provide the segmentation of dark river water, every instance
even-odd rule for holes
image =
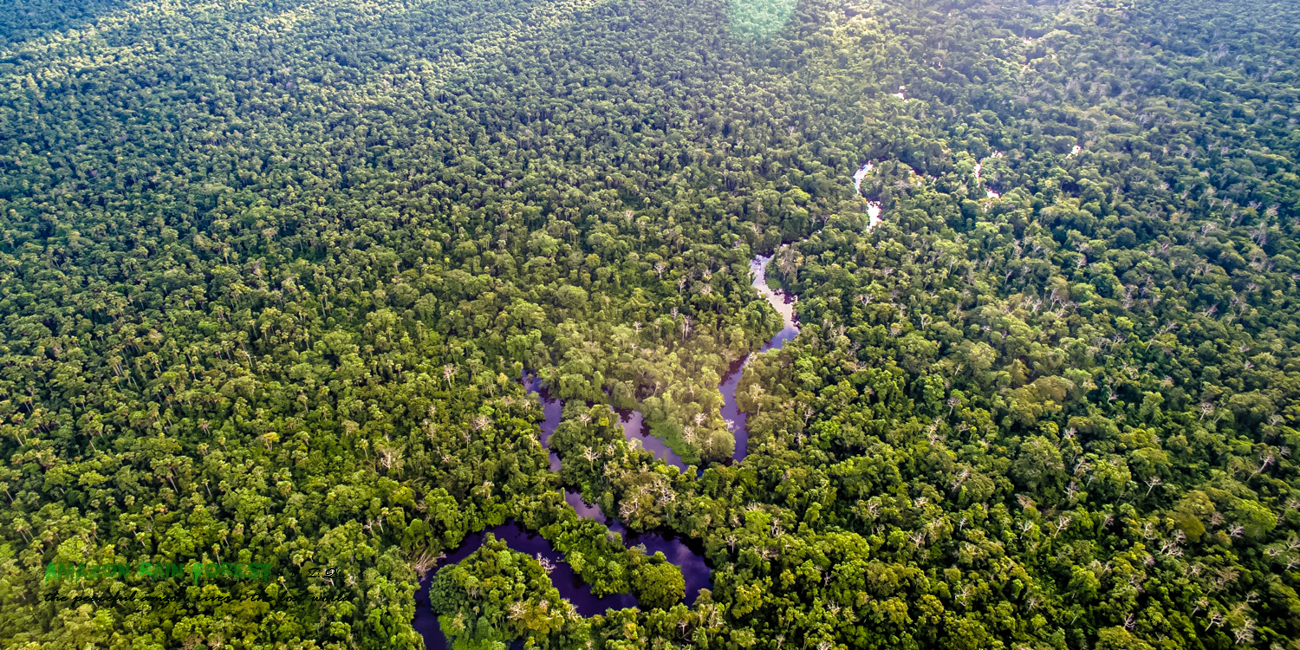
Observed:
[[[540,441],[542,445],[549,448],[549,439],[561,422],[562,404],[560,400],[552,397],[547,389],[541,385],[541,379],[535,376],[525,374],[523,380],[526,390],[539,395],[542,403],[545,418],[541,425],[541,432]],[[549,455],[550,459],[550,470],[559,472],[561,465],[561,460],[555,452],[551,451]]]
[[[446,650],[449,646],[429,605],[429,588],[437,569],[463,560],[480,547],[486,534],[490,533],[514,550],[550,560],[555,567],[551,574],[552,581],[562,597],[570,601],[582,617],[603,614],[609,609],[621,609],[638,606],[637,599],[632,594],[612,594],[601,597],[592,596],[591,587],[580,579],[547,540],[513,522],[468,535],[459,548],[450,554],[424,577],[415,598],[416,610],[413,627],[422,636],[428,650]],[[649,555],[662,551],[667,560],[681,569],[685,583],[685,605],[693,605],[700,589],[711,587],[711,570],[704,561],[702,546],[696,541],[657,531],[629,534],[617,520],[607,517],[599,506],[586,503],[579,494],[566,490],[565,497],[580,516],[598,520],[623,537],[626,547],[642,546]],[[643,441],[645,447],[674,465],[686,469],[681,459],[659,440],[650,435],[639,412],[629,411],[620,415],[626,435]],[[545,446],[561,420],[561,401],[551,397],[536,376],[526,376],[522,379],[527,390],[538,394],[543,404],[545,418],[541,425],[541,442]],[[552,471],[559,471],[561,464],[559,457],[552,451],[550,457]]]
[[[638,606],[637,600],[632,594],[613,594],[597,597],[592,594],[590,585],[585,584],[564,561],[563,554],[553,549],[547,539],[512,522],[467,536],[461,546],[441,561],[438,568],[462,561],[481,546],[486,533],[490,533],[514,550],[550,560],[555,567],[551,574],[552,582],[562,596],[573,604],[579,614],[586,617],[605,614],[608,609],[622,609]],[[642,546],[649,556],[661,551],[668,561],[681,568],[685,583],[685,604],[689,606],[697,599],[699,590],[711,588],[711,570],[704,562],[701,546],[694,541],[659,532],[625,535],[624,542],[627,547]],[[412,627],[423,637],[428,650],[442,650],[449,647],[429,603],[429,588],[436,572],[435,568],[424,577],[415,598],[416,612]],[[605,519],[598,507],[589,506],[594,509],[595,518]],[[616,532],[624,533],[622,526],[614,522]]]
[[[612,594],[597,598],[545,539],[513,522],[469,535],[458,549],[447,556],[437,568],[459,562],[478,549],[487,533],[491,533],[514,550],[550,560],[555,567],[551,574],[553,583],[563,597],[571,602],[581,616],[604,614],[607,609],[620,609],[637,606],[636,598],[630,594]],[[566,490],[565,499],[580,516],[598,520],[623,536],[626,547],[642,546],[649,555],[661,551],[668,561],[681,568],[685,582],[685,605],[694,604],[700,588],[711,588],[711,570],[704,561],[702,546],[696,541],[658,531],[630,535],[618,521],[608,517],[599,506],[585,502],[580,494]],[[757,256],[751,263],[754,287],[782,316],[784,325],[782,330],[762,347],[761,351],[779,348],[798,334],[793,302],[785,294],[775,292],[766,284],[765,275],[771,256]],[[737,406],[736,391],[748,356],[731,367],[719,387],[724,399],[721,415],[728,420],[736,442],[734,458],[737,462],[745,457],[748,446],[747,417]],[[625,435],[670,464],[684,470],[687,465],[666,444],[652,435],[640,412],[628,410],[618,412]],[[422,635],[428,650],[445,650],[448,644],[429,605],[428,592],[436,568],[421,581],[416,598],[415,630]],[[541,442],[545,447],[561,420],[562,403],[547,392],[537,377],[526,375],[523,380],[527,390],[538,394],[542,401],[545,418],[541,425]],[[549,465],[554,472],[560,470],[561,460],[552,450]]]
[[[761,348],[760,352],[780,348],[785,342],[794,338],[799,332],[794,315],[794,305],[787,294],[774,292],[767,283],[765,277],[767,267],[771,260],[771,256],[759,256],[749,262],[754,276],[752,285],[776,310],[783,318],[783,328]],[[731,423],[729,427],[735,439],[734,461],[740,461],[747,455],[748,446],[747,415],[741,411],[737,403],[736,394],[744,366],[752,355],[747,355],[743,360],[735,364],[723,379],[719,387],[724,399],[724,403],[721,409],[721,416]]]
[[[657,459],[662,459],[668,464],[685,471],[687,467],[686,463],[664,442],[651,434],[649,426],[645,421],[641,412],[632,410],[620,410],[620,423],[627,439],[637,442],[646,450],[652,452]]]
[[[551,574],[552,581],[563,597],[570,601],[581,615],[588,616],[605,613],[607,609],[620,609],[637,606],[636,598],[629,594],[614,594],[598,598],[592,595],[590,586],[583,583],[580,579],[563,560],[563,555],[552,548],[547,540],[511,522],[467,536],[459,549],[448,555],[438,568],[460,562],[480,547],[486,534],[491,533],[498,539],[506,542],[510,549],[551,560],[555,567]],[[437,619],[429,606],[428,593],[435,571],[430,571],[422,581],[419,592],[416,596],[416,616],[412,626],[424,637],[426,646],[430,650],[448,648],[447,642],[438,625]]]
[[[696,540],[658,531],[629,534],[619,521],[606,516],[599,506],[587,503],[580,494],[566,490],[565,499],[581,516],[601,521],[612,531],[623,535],[624,543],[629,548],[642,545],[649,556],[661,551],[668,561],[681,568],[685,583],[685,604],[690,605],[694,603],[699,589],[711,588],[711,570],[705,563],[703,556],[703,546]]]
[[[490,533],[514,550],[550,560],[555,567],[551,574],[552,582],[562,596],[573,604],[579,614],[586,617],[605,614],[608,609],[623,609],[637,606],[637,599],[630,594],[614,594],[598,597],[592,595],[590,586],[584,583],[563,560],[563,555],[553,549],[547,540],[513,522],[508,523],[467,536],[461,546],[442,561],[439,568],[462,561],[481,546],[486,533]],[[686,594],[684,601],[688,606],[695,602],[699,589],[711,587],[711,571],[704,562],[701,547],[675,536],[652,532],[627,536],[624,541],[628,547],[643,546],[648,554],[663,552],[667,560],[681,568],[685,580]],[[415,596],[416,612],[412,627],[423,636],[428,650],[443,650],[449,647],[429,603],[429,588],[437,569],[425,575]]]
[[[775,336],[762,346],[760,352],[780,348],[786,342],[796,337],[799,331],[795,318],[794,303],[788,295],[771,289],[764,278],[772,256],[756,256],[750,263],[753,278],[752,285],[782,317],[783,327]],[[740,462],[747,454],[748,444],[747,415],[740,410],[736,397],[737,388],[742,376],[743,368],[752,355],[747,355],[744,359],[735,362],[723,378],[719,388],[725,401],[721,409],[721,416],[729,422],[729,428],[735,439],[733,459]],[[685,470],[687,466],[678,455],[661,440],[653,436],[639,411],[620,411],[621,422],[626,438],[639,442],[644,448],[669,464]]]

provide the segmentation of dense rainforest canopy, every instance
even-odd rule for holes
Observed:
[[[492,540],[433,579],[429,600],[457,647],[631,648],[1300,649],[1300,167],[1300,4],[1257,0],[944,1],[802,0],[0,0],[0,645],[11,648],[422,648],[412,624],[418,580],[470,533],[513,519],[548,538],[595,593],[636,593],[641,606],[584,618],[559,596],[539,561]],[[782,327],[781,317],[751,288],[750,258],[773,253],[767,281],[798,295],[799,337],[746,363],[739,384],[750,437],[743,461],[720,409],[719,379]],[[577,490],[631,531],[671,530],[704,546],[714,587],[682,605],[680,571],[572,510],[560,490]],[[697,471],[673,468],[626,440],[610,408],[635,409]],[[541,404],[518,379],[533,370],[566,405],[550,447],[564,462],[555,473],[538,438]],[[186,566],[183,579],[121,574],[48,578],[50,564],[137,565]],[[189,578],[193,565],[270,564],[270,580]]]

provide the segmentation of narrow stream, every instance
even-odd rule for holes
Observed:
[[[663,552],[667,560],[681,568],[685,582],[685,605],[694,604],[699,589],[711,587],[711,570],[703,559],[703,546],[696,541],[673,534],[656,531],[629,534],[619,521],[607,516],[598,505],[587,503],[579,493],[565,489],[565,498],[579,516],[594,519],[604,524],[612,531],[623,535],[625,545],[629,547],[643,545],[647,553]],[[641,440],[646,448],[665,461],[684,470],[686,466],[679,456],[660,440],[651,435],[640,411],[625,410],[619,412],[621,425],[628,439]],[[524,385],[528,391],[538,394],[544,405],[546,417],[542,424],[541,442],[545,447],[560,422],[561,401],[551,398],[536,376],[524,375]],[[552,471],[558,471],[561,463],[555,452],[550,451]],[[563,597],[570,598],[561,581],[556,581]],[[577,600],[573,602],[582,611]]]
[[[760,255],[751,260],[750,265],[754,277],[752,285],[782,317],[784,327],[761,348],[759,352],[780,348],[786,342],[797,336],[799,331],[794,306],[798,298],[781,291],[773,291],[766,281],[767,268],[773,257]],[[747,415],[739,409],[736,393],[745,366],[751,358],[752,354],[732,366],[718,388],[725,399],[720,413],[728,423],[736,442],[733,457],[735,461],[741,461],[747,454],[748,444]],[[879,201],[867,201],[868,230],[882,222],[882,207]],[[854,188],[860,195],[862,182],[875,168],[874,162],[865,162],[853,175]]]
[[[874,161],[863,163],[853,176],[853,183],[856,191],[861,197],[861,183],[875,168]],[[880,217],[881,211],[881,205],[879,201],[867,201],[867,209],[869,220],[868,229],[873,228],[882,221]],[[978,181],[980,169],[979,165],[976,165],[975,174]]]
[[[786,342],[794,338],[799,332],[795,317],[793,300],[783,292],[778,293],[772,290],[766,281],[766,270],[773,256],[757,256],[749,263],[754,276],[752,285],[772,306],[782,316],[783,328],[761,348],[759,352],[780,348]],[[744,359],[734,365],[724,377],[719,389],[725,399],[720,414],[727,421],[735,439],[734,461],[740,461],[746,456],[748,447],[747,414],[740,410],[736,397],[736,392],[745,366],[752,355],[747,355]]]
[[[752,285],[782,317],[783,328],[761,348],[760,352],[779,348],[798,334],[793,298],[784,292],[773,291],[766,281],[766,270],[773,257],[760,255],[749,261],[753,276]],[[747,415],[740,410],[736,398],[736,392],[744,366],[752,355],[734,363],[725,375],[719,387],[724,399],[721,413],[735,439],[733,459],[740,462],[747,454],[748,433],[746,428]],[[621,409],[618,412],[625,437],[637,443],[657,458],[684,471],[689,467],[664,441],[653,435],[641,411]],[[541,396],[546,418],[542,424],[541,443],[546,446],[560,419],[562,405],[559,400],[551,398],[538,377],[525,374],[523,378],[526,389]],[[873,225],[878,219],[880,205],[873,203],[868,206]],[[562,461],[551,451],[551,469],[558,472]],[[863,173],[871,170],[871,164],[863,165]]]
[[[552,581],[562,597],[570,601],[581,616],[603,615],[607,609],[621,609],[638,606],[637,600],[632,594],[612,594],[601,597],[592,595],[590,586],[583,582],[545,538],[512,522],[467,536],[459,547],[445,558],[421,580],[416,596],[416,613],[412,626],[423,638],[428,650],[444,650],[450,647],[429,604],[429,588],[438,568],[462,561],[481,546],[486,533],[491,533],[514,550],[550,560],[554,567],[551,573]],[[607,517],[598,505],[588,504],[575,492],[565,489],[565,499],[580,516],[597,520],[622,536],[626,547],[642,546],[648,556],[661,551],[667,560],[681,569],[685,584],[684,603],[689,606],[697,599],[699,590],[711,588],[711,570],[704,561],[702,543],[673,534],[654,531],[630,535],[617,520]],[[522,381],[527,391],[539,395],[544,411],[540,440],[549,450],[549,441],[561,421],[562,402],[550,395],[538,377],[525,374]],[[645,430],[640,412],[630,411],[621,414],[624,430],[638,430],[636,435],[662,447],[661,451],[672,456],[669,462],[684,468],[679,457]],[[551,471],[560,470],[561,460],[555,452],[550,451]],[[655,449],[650,443],[646,448]]]
[[[853,174],[853,180],[855,189],[860,195],[861,189],[861,184],[867,175],[873,171],[874,167],[874,162],[868,161],[870,162],[863,163],[859,169]]]
[[[538,394],[543,406],[544,420],[541,424],[540,443],[549,449],[549,439],[561,422],[562,412],[562,404],[560,400],[551,397],[547,389],[541,385],[541,380],[537,376],[525,374],[522,380],[527,391]],[[561,460],[553,450],[549,454],[551,471],[559,472],[561,466]]]
[[[749,262],[753,276],[752,285],[782,317],[783,328],[761,348],[759,352],[780,348],[786,342],[797,336],[799,331],[793,303],[798,299],[782,291],[774,291],[766,281],[766,270],[774,256],[758,255]],[[747,355],[744,359],[734,363],[723,377],[719,389],[725,399],[720,411],[735,439],[733,460],[738,462],[747,455],[748,446],[747,415],[739,409],[736,392],[745,367],[752,355]],[[628,440],[636,441],[658,458],[685,471],[687,466],[679,456],[660,439],[652,435],[641,413],[634,410],[619,410],[620,423]],[[542,388],[540,392],[547,411],[547,419],[543,426],[543,445],[559,421],[559,402],[549,399]],[[860,195],[862,182],[875,168],[874,161],[861,164],[853,175],[853,185]],[[867,201],[868,229],[882,222],[882,205],[877,201]],[[526,385],[531,392],[539,392],[539,383],[536,377],[526,378]],[[552,451],[552,469],[558,471],[559,461]],[[997,198],[996,194],[989,192],[991,198]],[[978,164],[976,172],[977,179],[980,171]]]
[[[580,579],[547,540],[512,521],[500,526],[469,535],[457,550],[447,556],[440,564],[444,566],[462,561],[480,547],[486,533],[491,533],[515,550],[550,560],[553,565],[552,581],[563,597],[570,601],[581,616],[604,614],[607,609],[620,609],[637,606],[636,598],[630,594],[613,594],[598,598],[591,594],[591,587]],[[700,589],[711,588],[711,570],[704,561],[702,545],[698,541],[660,532],[628,534],[620,522],[607,516],[598,505],[588,503],[576,492],[565,490],[565,499],[581,517],[596,519],[623,536],[626,547],[642,546],[647,554],[662,552],[668,561],[681,568],[685,583],[685,605],[694,604]],[[766,281],[767,268],[773,257],[760,255],[751,260],[752,285],[782,317],[784,327],[758,351],[780,348],[799,333],[794,307],[795,299],[786,293],[772,290]],[[747,415],[739,409],[736,393],[745,366],[753,354],[733,365],[718,387],[724,398],[721,414],[728,422],[736,441],[733,459],[740,462],[748,453]],[[623,410],[618,413],[626,438],[638,441],[658,458],[685,471],[687,465],[664,442],[653,436],[639,411]],[[412,626],[423,637],[428,650],[444,650],[449,647],[429,603],[429,588],[436,570],[431,570],[421,582],[416,595],[416,614]],[[549,448],[549,439],[561,421],[562,402],[550,395],[537,376],[524,374],[523,381],[527,391],[539,394],[544,410],[540,441]],[[869,228],[880,222],[881,205],[877,202],[868,202]],[[873,168],[873,163],[866,163],[854,175],[855,189]],[[559,471],[562,462],[555,452],[550,451],[550,470]]]

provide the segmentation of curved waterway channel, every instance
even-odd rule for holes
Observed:
[[[622,609],[638,606],[637,598],[630,594],[613,594],[597,597],[564,560],[563,554],[552,548],[548,540],[514,522],[507,523],[468,535],[457,550],[449,554],[440,564],[445,566],[463,561],[481,546],[486,534],[490,533],[514,550],[548,560],[554,568],[551,572],[552,582],[562,596],[573,604],[578,614],[587,617],[605,613],[607,609]],[[656,531],[630,535],[618,521],[608,518],[599,506],[586,503],[579,494],[566,489],[565,498],[580,516],[598,520],[623,536],[624,544],[630,547],[641,545],[649,556],[661,551],[667,560],[681,569],[685,583],[685,605],[693,605],[699,590],[711,587],[711,570],[704,561],[702,544],[675,535]],[[423,637],[427,650],[445,650],[450,647],[429,604],[429,588],[437,570],[430,570],[422,580],[415,596],[416,613],[412,627]],[[562,404],[543,387],[536,376],[524,376],[524,384],[528,391],[539,395],[543,406],[540,441],[549,448],[549,440],[561,421]],[[671,454],[680,468],[686,468],[669,448],[648,433],[639,412],[631,411],[621,414],[626,435],[644,436],[646,448],[660,454]],[[562,462],[555,452],[550,451],[550,469],[557,472]]]
[[[478,549],[489,532],[513,550],[548,560],[555,567],[551,572],[552,582],[562,596],[573,604],[578,614],[587,617],[605,614],[607,609],[623,609],[637,606],[637,600],[632,594],[611,594],[598,598],[591,593],[591,587],[580,579],[564,560],[563,554],[552,548],[548,540],[514,522],[509,522],[467,536],[459,548],[443,559],[442,566],[458,563]],[[681,538],[659,533],[644,533],[624,537],[625,544],[632,546],[643,545],[648,555],[663,551],[667,560],[681,568],[685,581],[685,605],[694,604],[699,589],[711,587],[711,569],[703,562],[702,547],[694,548]],[[416,612],[412,627],[423,637],[427,650],[444,650],[450,647],[429,604],[429,588],[437,570],[431,570],[421,582],[415,597]]]
[[[563,598],[568,599],[582,617],[604,614],[607,609],[620,609],[637,606],[637,599],[631,594],[612,594],[597,598],[544,537],[513,522],[468,535],[459,548],[444,559],[443,566],[460,562],[480,547],[485,535],[490,533],[514,550],[550,560],[555,567],[551,574],[553,583]],[[599,506],[585,502],[580,494],[565,489],[565,499],[580,516],[601,521],[612,531],[622,534],[627,546],[642,545],[648,554],[663,552],[667,560],[681,568],[685,583],[685,605],[694,604],[699,589],[711,587],[711,569],[705,564],[700,543],[671,534],[652,532],[629,535],[618,521],[606,516]],[[772,257],[759,255],[751,260],[752,285],[782,317],[784,327],[759,349],[759,353],[778,348],[799,334],[792,296],[772,290],[766,281],[766,271]],[[721,412],[735,438],[734,461],[741,461],[748,453],[747,415],[738,407],[736,393],[744,368],[752,354],[732,365],[718,387],[724,398]],[[684,471],[688,467],[678,455],[661,440],[653,436],[640,411],[622,410],[618,414],[626,438],[637,441],[656,457]],[[428,590],[436,571],[431,570],[422,581],[416,596],[416,614],[412,627],[422,635],[428,650],[444,650],[449,647],[428,602]],[[524,375],[523,382],[528,391],[539,395],[544,411],[540,442],[549,449],[549,439],[561,422],[562,406],[560,400],[551,396],[536,376]],[[868,201],[869,230],[882,221],[880,202]],[[862,180],[873,171],[874,163],[863,163],[852,178],[859,193]],[[550,470],[559,472],[561,460],[555,452],[550,451]]]
[[[752,285],[782,317],[784,327],[760,348],[759,353],[778,348],[797,335],[799,331],[794,310],[794,301],[786,293],[773,291],[766,281],[766,271],[772,257],[759,255],[749,262],[753,276]],[[725,399],[720,414],[728,423],[735,440],[733,459],[738,462],[746,456],[748,447],[747,416],[738,406],[736,393],[744,367],[753,355],[749,355],[732,365],[722,379],[719,389]],[[666,443],[651,434],[650,429],[639,411],[619,410],[621,423],[626,439],[637,441],[657,458],[684,471],[688,466]],[[549,400],[544,388],[540,390],[547,414],[543,435],[543,445],[549,438],[545,425],[550,425],[552,432],[559,421],[559,400]],[[526,378],[525,383],[530,391],[539,392],[536,378]],[[559,460],[552,451],[552,469],[559,469]],[[555,410],[554,423],[551,418],[552,406]],[[575,505],[581,514],[583,510]]]
[[[555,566],[551,574],[553,583],[563,597],[571,602],[582,617],[604,614],[607,609],[620,609],[637,606],[637,599],[631,594],[612,594],[597,598],[545,538],[513,522],[468,535],[459,548],[443,559],[442,566],[461,562],[480,547],[486,534],[490,533],[514,550],[549,560]],[[629,534],[619,522],[606,516],[599,506],[586,503],[578,493],[566,489],[565,498],[580,516],[598,520],[622,535],[627,546],[643,545],[648,555],[661,551],[668,561],[680,567],[685,581],[685,604],[692,605],[700,589],[711,587],[711,570],[704,562],[702,545],[676,535],[657,532]],[[793,302],[787,295],[773,291],[764,277],[772,256],[757,256],[750,262],[754,287],[782,316],[783,328],[761,348],[760,352],[779,348],[798,334]],[[748,439],[746,416],[737,405],[736,392],[744,366],[752,355],[748,355],[729,370],[719,387],[725,400],[720,413],[728,422],[736,441],[734,460],[739,461],[746,456]],[[627,438],[638,442],[658,458],[683,470],[688,466],[661,440],[653,436],[639,411],[619,411],[622,428]],[[428,591],[436,570],[431,570],[421,582],[416,598],[415,630],[422,635],[428,650],[444,650],[449,646],[429,605]],[[549,439],[561,422],[562,402],[551,396],[536,376],[526,376],[522,379],[528,391],[538,394],[543,405],[544,419],[541,425],[540,442],[549,449]],[[551,450],[550,469],[557,472],[561,466],[561,459]]]

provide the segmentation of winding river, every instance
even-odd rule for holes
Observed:
[[[796,337],[799,331],[793,303],[798,299],[785,293],[772,290],[766,281],[766,269],[774,256],[760,256],[751,259],[750,266],[753,276],[752,285],[782,317],[784,327],[758,351],[761,352],[781,348],[784,343]],[[735,448],[733,459],[738,462],[747,455],[748,447],[747,415],[739,409],[736,393],[745,366],[754,355],[750,354],[734,365],[724,377],[719,389],[725,399],[720,413],[726,421],[735,439]],[[868,229],[873,228],[882,221],[881,217],[882,207],[878,201],[867,201]],[[860,191],[862,182],[875,168],[871,161],[862,165],[853,176],[855,190]]]
[[[629,594],[615,594],[598,597],[592,595],[590,585],[584,584],[563,559],[563,555],[552,548],[549,542],[538,534],[528,531],[516,523],[508,523],[468,535],[456,551],[449,554],[441,564],[445,566],[462,561],[480,547],[487,533],[491,533],[499,540],[505,541],[511,549],[550,560],[554,567],[551,573],[552,581],[563,597],[570,601],[581,615],[588,616],[605,613],[607,608],[620,609],[637,606],[636,598]],[[449,647],[446,638],[441,631],[437,619],[429,604],[429,588],[436,571],[431,570],[421,582],[416,597],[416,615],[412,626],[423,636],[427,650],[442,650]]]
[[[620,609],[637,606],[636,598],[630,594],[612,594],[601,597],[592,596],[591,587],[580,579],[547,540],[515,523],[510,522],[467,536],[459,548],[444,559],[442,565],[460,562],[480,547],[486,533],[491,533],[515,550],[550,560],[553,565],[552,581],[563,597],[569,600],[583,617],[602,614],[608,609]],[[611,531],[624,535],[625,545],[643,547],[648,554],[663,552],[668,561],[680,567],[685,581],[685,603],[690,606],[697,598],[699,589],[711,587],[711,570],[704,561],[701,545],[697,541],[659,532],[628,534],[618,521],[608,517],[599,506],[587,503],[580,494],[566,489],[565,498],[580,516],[603,521]],[[792,296],[772,290],[766,281],[767,268],[773,257],[760,255],[751,260],[752,285],[782,317],[783,328],[758,351],[761,352],[779,348],[799,334]],[[739,409],[736,393],[745,366],[754,355],[750,354],[732,366],[723,378],[719,388],[725,400],[721,412],[736,440],[734,461],[743,460],[748,450],[747,415]],[[640,411],[620,410],[619,415],[624,434],[669,464],[685,470],[687,466],[663,441],[653,436]],[[428,591],[435,571],[430,571],[421,582],[416,598],[416,615],[412,626],[422,635],[428,650],[443,650],[449,647],[428,602]],[[539,394],[544,411],[540,440],[545,447],[561,420],[562,403],[551,396],[536,376],[524,375],[523,382],[528,391]],[[881,206],[876,202],[868,202],[869,228],[880,222]],[[854,176],[855,188],[872,169],[868,162]],[[560,471],[561,460],[555,452],[550,451],[551,471]]]
[[[560,400],[551,396],[546,388],[541,385],[541,380],[537,376],[525,374],[522,379],[527,392],[538,394],[543,407],[544,419],[541,425],[540,443],[549,449],[549,439],[561,422],[562,412],[562,404]],[[554,451],[549,451],[550,470],[558,472],[561,467],[561,460]]]
[[[613,594],[597,597],[564,560],[563,554],[552,548],[548,540],[514,522],[508,523],[468,535],[457,549],[442,560],[439,568],[462,561],[480,547],[487,533],[506,543],[511,549],[549,560],[554,567],[551,573],[552,581],[562,597],[570,601],[581,616],[591,616],[605,613],[607,609],[621,609],[638,606],[637,599],[632,594]],[[698,590],[711,588],[711,570],[704,561],[702,545],[695,540],[657,531],[629,534],[619,522],[607,517],[599,506],[586,503],[579,494],[566,489],[565,497],[580,516],[599,520],[621,536],[627,547],[641,546],[649,556],[661,551],[667,560],[681,569],[685,583],[685,605],[692,605],[698,597]],[[412,627],[423,637],[427,650],[446,650],[449,646],[429,603],[429,588],[437,569],[428,572],[422,580],[415,596],[416,612]],[[540,441],[549,448],[549,440],[561,421],[562,402],[550,395],[537,377],[525,375],[522,380],[528,391],[539,395],[543,406]],[[628,437],[635,435],[646,441],[645,446],[678,467],[686,469],[680,458],[658,439],[650,435],[638,411],[621,412],[621,423]],[[550,469],[558,472],[562,461],[554,451],[550,451]]]
[[[766,270],[773,256],[757,256],[749,263],[753,276],[752,285],[782,317],[784,327],[758,351],[761,353],[773,349],[779,349],[786,342],[796,337],[799,331],[794,311],[794,303],[787,294],[774,292],[766,282]],[[739,407],[736,397],[736,392],[745,366],[752,357],[752,353],[733,366],[731,370],[725,375],[719,389],[725,399],[720,413],[728,423],[735,440],[733,459],[738,462],[746,456],[748,448],[747,416]]]
[[[793,338],[799,333],[792,297],[782,292],[774,291],[766,281],[767,268],[773,257],[760,255],[750,260],[750,268],[753,275],[752,286],[782,316],[783,328],[761,347],[759,353],[778,348]],[[747,415],[740,410],[736,397],[736,392],[745,367],[752,354],[733,364],[723,377],[719,389],[724,399],[721,413],[735,439],[733,460],[738,462],[746,456],[748,446]],[[653,435],[640,411],[620,409],[618,413],[625,437],[653,453],[655,457],[684,471],[688,466],[666,443]],[[551,397],[536,376],[525,375],[523,379],[526,389],[541,396],[546,418],[542,425],[541,443],[545,446],[560,420],[561,402]],[[879,222],[880,205],[869,201],[868,210],[871,226]],[[551,469],[558,472],[561,460],[551,451]],[[872,167],[868,162],[855,178],[855,186]]]
[[[612,531],[623,535],[625,544],[630,547],[642,544],[649,555],[662,551],[669,561],[682,569],[686,590],[685,604],[693,604],[699,589],[711,587],[711,569],[704,563],[702,546],[692,540],[668,533],[656,531],[629,534],[619,521],[607,516],[598,505],[587,503],[580,494],[571,490],[565,490],[565,499],[575,510],[579,516],[598,520]],[[678,456],[660,440],[651,435],[639,411],[620,411],[620,423],[628,439],[642,440],[644,447],[671,464],[685,470],[686,466]],[[561,401],[550,396],[537,377],[525,375],[524,384],[528,391],[538,394],[543,403],[545,418],[541,425],[541,443],[549,447],[549,440],[560,422]],[[582,607],[565,589],[563,580],[557,580],[557,588],[582,611]],[[550,451],[551,469],[557,472],[562,464],[555,451]],[[623,597],[631,599],[630,594],[599,599],[601,604],[598,613],[603,613],[604,603]],[[591,592],[588,587],[585,592],[572,592],[580,598]],[[481,536],[472,542],[475,549],[481,541]],[[546,544],[545,540],[538,537],[541,544]],[[472,541],[468,539],[462,549]]]
[[[563,597],[571,602],[579,614],[585,617],[605,614],[608,609],[624,609],[638,606],[637,600],[632,594],[611,594],[600,597],[592,595],[590,585],[584,583],[564,561],[563,554],[553,549],[546,539],[514,522],[507,523],[468,535],[458,549],[446,557],[440,565],[445,566],[462,561],[480,547],[487,533],[506,543],[513,550],[549,560],[554,567],[551,573],[552,582]],[[653,532],[625,536],[624,542],[629,547],[642,546],[648,556],[662,551],[667,560],[681,568],[685,583],[685,605],[690,606],[697,600],[699,590],[711,588],[711,569],[704,563],[702,546],[674,535]],[[429,604],[429,589],[436,571],[432,569],[421,581],[415,597],[416,612],[412,627],[423,637],[427,650],[444,650],[450,647]]]

